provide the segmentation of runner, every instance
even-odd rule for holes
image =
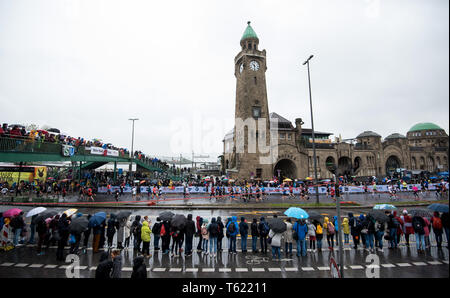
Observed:
[[[92,200],[93,203],[94,201],[92,188],[89,188],[87,191],[88,202],[90,200]]]
[[[291,198],[295,199],[295,196],[293,192],[293,185],[289,185],[289,198]]]

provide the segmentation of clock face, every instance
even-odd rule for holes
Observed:
[[[240,66],[240,70],[239,68],[241,74],[242,72],[244,67],[242,63]]]
[[[254,71],[257,71],[259,69],[259,65],[258,62],[253,60],[253,61],[250,62],[250,69]]]

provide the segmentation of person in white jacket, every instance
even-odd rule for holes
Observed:
[[[286,258],[288,255],[292,256],[293,237],[292,232],[293,232],[292,228],[293,226],[289,217],[286,222],[285,221],[287,229],[286,230],[283,234],[283,236],[285,244],[285,249],[284,251],[286,255]]]
[[[283,233],[276,233],[271,229],[270,229],[268,237],[272,239],[271,240],[270,244],[272,248],[272,256],[275,261],[275,258],[278,257],[278,260],[281,260],[281,252],[280,254],[281,242]]]
[[[124,228],[125,238],[125,243],[124,245],[127,249],[129,246],[129,245],[131,234],[130,232],[132,223],[133,221],[130,217],[126,224]]]

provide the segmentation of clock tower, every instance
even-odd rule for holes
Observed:
[[[251,177],[258,178],[272,178],[272,165],[266,161],[261,161],[261,157],[268,157],[270,146],[270,124],[267,95],[265,73],[267,69],[266,60],[266,50],[258,50],[259,40],[249,21],[240,42],[241,50],[234,59],[235,65],[236,89],[235,122],[235,127],[233,140],[234,148],[233,146],[234,164],[237,172],[236,178],[243,179],[247,179]],[[252,147],[251,140],[256,144]]]

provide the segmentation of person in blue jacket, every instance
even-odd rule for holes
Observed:
[[[333,222],[335,229],[336,239],[337,243],[341,243],[339,241],[339,227],[338,223],[339,225],[337,218],[337,216],[334,216],[333,218]]]
[[[236,239],[237,235],[239,232],[239,226],[237,222],[237,217],[235,216],[233,216],[231,221],[228,222],[226,228],[227,233],[229,236],[229,253],[237,254],[236,247]],[[234,227],[229,227],[232,225],[234,225]]]
[[[306,256],[307,252],[306,245],[306,236],[308,232],[308,228],[304,220],[302,219],[301,219],[294,223],[293,229],[297,234],[298,235],[297,244],[297,257],[301,257],[299,255]]]

